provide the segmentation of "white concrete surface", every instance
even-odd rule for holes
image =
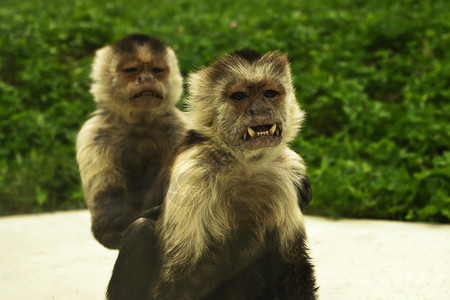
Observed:
[[[348,220],[334,221],[317,217],[306,217],[306,226],[309,236],[311,255],[316,266],[317,281],[320,286],[320,299],[397,299],[450,299],[450,225],[436,225],[364,220]],[[117,253],[104,248],[94,240],[90,232],[90,218],[87,210],[62,213],[0,218],[0,299],[14,300],[19,299],[60,299],[64,300],[81,299],[104,299],[104,294]]]

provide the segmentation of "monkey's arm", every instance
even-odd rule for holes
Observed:
[[[108,286],[107,295],[107,299],[112,300],[127,300],[131,299],[135,300],[148,299],[150,290],[150,285],[152,274],[155,264],[157,245],[157,240],[154,229],[154,222],[144,218],[140,218],[129,226],[124,235],[123,244],[115,263],[111,279]]]
[[[295,247],[291,251],[290,257],[295,258],[294,261],[288,262],[281,256],[278,250],[272,250],[271,273],[271,280],[269,292],[270,296],[275,299],[298,300],[298,299],[311,300],[317,299],[317,290],[313,266],[310,261],[310,258],[308,254],[309,250],[306,244],[306,240],[303,236],[298,239]],[[298,201],[300,209],[304,213],[313,197],[310,179],[305,175],[297,186],[298,192]]]
[[[100,128],[100,124],[105,123],[101,115],[96,115],[85,123],[78,135],[77,140],[77,160],[83,185],[83,189],[87,204],[91,214],[92,226],[92,231],[96,239],[104,246],[113,249],[117,249],[120,245],[123,230],[137,218],[137,214],[135,210],[132,206],[126,203],[127,189],[125,178],[117,169],[114,156],[117,152],[113,144],[109,141],[108,127],[104,127]]]
[[[118,249],[120,246],[123,232],[138,216],[138,211],[127,203],[128,192],[121,181],[121,176],[112,167],[109,166],[80,173],[89,181],[84,185],[87,204],[91,214],[91,227],[94,237],[104,246],[111,249]],[[97,165],[91,164],[97,167],[99,163],[98,161]],[[98,157],[97,161],[102,160]]]

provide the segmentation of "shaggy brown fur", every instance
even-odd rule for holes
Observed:
[[[108,290],[109,299],[225,299],[316,299],[313,267],[309,261],[303,218],[298,198],[305,188],[306,168],[301,157],[287,147],[287,143],[297,135],[303,116],[295,98],[287,57],[276,52],[264,55],[248,50],[233,53],[190,76],[189,117],[193,128],[177,148],[173,162],[166,167],[168,186],[163,203],[162,215],[155,224],[143,217],[131,225],[115,266]]]

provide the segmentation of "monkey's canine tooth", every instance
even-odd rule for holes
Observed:
[[[274,134],[277,136],[280,136],[280,132],[278,128],[276,129]]]
[[[272,136],[273,136],[275,132],[277,129],[277,128],[276,124],[273,124],[273,125],[268,132],[269,135]]]
[[[256,135],[256,133],[249,127],[248,126],[247,130],[251,138],[254,138]]]
[[[244,141],[247,140],[247,133],[249,132],[245,132],[243,137]]]

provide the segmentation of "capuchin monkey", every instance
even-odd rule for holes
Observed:
[[[183,114],[175,106],[182,93],[182,79],[174,51],[156,38],[140,34],[132,34],[114,43],[98,50],[93,63],[91,76],[93,80],[91,91],[97,106],[92,118],[85,123],[78,134],[76,146],[78,163],[86,201],[91,214],[93,236],[107,248],[116,249],[120,247],[124,230],[135,220],[142,215],[141,208],[144,196],[154,179],[167,155],[186,133],[186,125]]]
[[[175,150],[155,183],[164,197],[161,214],[156,222],[142,217],[128,227],[106,294],[110,300],[132,299],[317,299],[314,268],[310,261],[301,205],[306,207],[312,196],[304,162],[298,154],[288,148],[288,143],[296,137],[305,114],[296,101],[287,57],[275,51],[264,55],[252,50],[242,50],[227,55],[211,65],[192,74],[189,79],[190,96],[187,100],[191,129]]]

